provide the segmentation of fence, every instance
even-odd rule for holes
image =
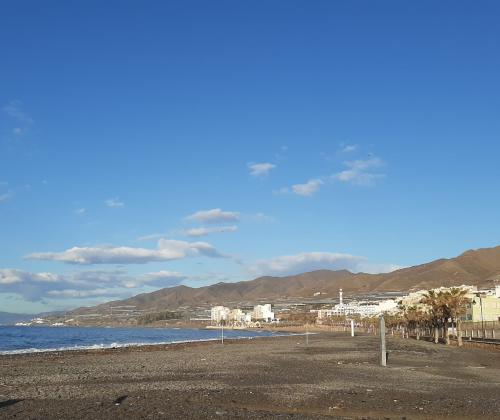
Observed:
[[[495,339],[500,338],[500,321],[495,321],[473,322],[467,321],[469,322],[461,322],[461,329],[462,337],[467,338]]]

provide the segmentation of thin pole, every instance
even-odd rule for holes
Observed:
[[[308,330],[308,324],[306,324],[306,343],[307,347],[309,345],[309,341],[308,336],[309,335]]]
[[[221,337],[221,344],[224,344],[224,325],[222,322]]]
[[[385,328],[385,321],[383,316],[381,316],[380,319],[380,328],[381,348],[381,365],[386,367],[387,363],[386,345]]]
[[[355,320],[351,319],[351,337],[354,337],[354,321]]]

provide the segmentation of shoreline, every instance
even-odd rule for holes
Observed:
[[[58,348],[38,349],[33,348],[25,349],[20,349],[0,351],[0,360],[5,357],[24,356],[56,354],[69,352],[75,354],[82,353],[86,354],[94,352],[119,351],[143,351],[140,349],[152,350],[150,351],[161,350],[173,346],[178,346],[197,345],[203,343],[209,343],[222,341],[219,337],[210,338],[189,340],[180,340],[159,342],[147,343],[123,343],[99,344],[84,346],[62,347]],[[277,332],[273,335],[244,337],[224,337],[224,344],[229,344],[234,341],[285,337],[303,335],[299,333],[295,334],[288,332]]]

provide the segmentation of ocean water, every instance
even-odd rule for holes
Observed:
[[[163,344],[202,341],[221,340],[221,330],[158,328],[115,328],[93,327],[30,327],[0,326],[0,354],[7,354],[70,350],[124,347],[134,345]],[[252,339],[251,338],[283,335],[285,334],[259,330],[228,330],[224,329],[224,338]]]

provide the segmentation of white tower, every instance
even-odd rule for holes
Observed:
[[[339,289],[339,292],[340,306],[344,305],[343,304],[343,293],[342,289]]]

